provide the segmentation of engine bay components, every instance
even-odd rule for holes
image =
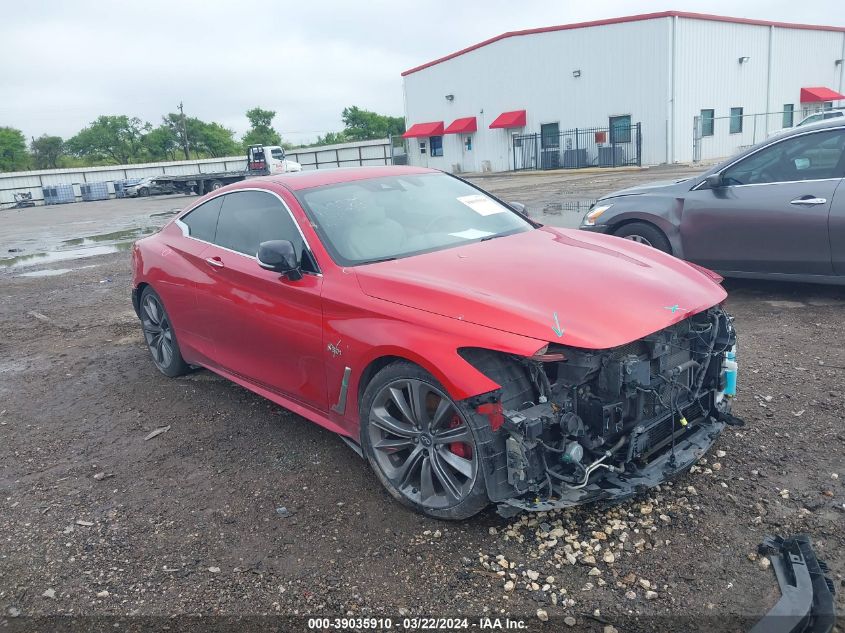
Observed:
[[[508,489],[495,490],[496,482],[488,486],[491,498],[502,503],[499,512],[510,513],[520,508],[563,507],[599,498],[621,498],[634,494],[639,487],[655,485],[699,460],[730,419],[730,404],[736,388],[736,337],[732,318],[720,307],[714,307],[626,345],[605,350],[589,350],[550,344],[539,357],[519,359],[532,386],[533,395],[523,394],[503,409]]]

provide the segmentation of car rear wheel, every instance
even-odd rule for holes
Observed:
[[[461,520],[474,515],[488,505],[482,463],[483,456],[478,449],[478,434],[472,413],[451,398],[433,376],[413,363],[399,362],[383,368],[367,386],[362,399],[361,432],[362,447],[378,478],[393,497],[422,514],[441,519]]]
[[[151,287],[147,286],[142,293],[140,301],[140,314],[144,337],[155,364],[162,373],[170,377],[174,377],[187,373],[190,369],[182,357],[170,319],[159,296]]]
[[[617,236],[650,246],[666,253],[672,254],[671,244],[668,239],[662,231],[654,225],[643,222],[635,222],[624,225],[613,234]]]

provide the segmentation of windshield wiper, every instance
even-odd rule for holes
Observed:
[[[501,234],[495,234],[493,235],[486,236],[480,239],[480,242],[488,241],[496,238],[503,237],[505,236]]]
[[[363,265],[375,263],[379,263],[383,262],[392,261],[398,258],[394,256],[390,256],[392,257],[388,257],[377,259],[367,260],[359,263],[359,265]]]

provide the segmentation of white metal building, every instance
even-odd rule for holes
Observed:
[[[506,33],[403,72],[403,86],[410,163],[452,171],[499,171],[529,167],[607,165],[611,142],[626,145],[621,156],[629,165],[636,150],[634,125],[641,122],[641,159],[642,165],[693,161],[694,118],[699,117],[699,135],[705,159],[732,153],[738,148],[763,139],[768,133],[795,124],[810,111],[838,106],[844,98],[845,27],[790,24],[671,11]],[[529,165],[520,135],[537,134],[538,146]],[[567,137],[565,130],[590,128],[587,134]],[[747,115],[776,112],[753,120]]]

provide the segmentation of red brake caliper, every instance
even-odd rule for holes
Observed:
[[[449,446],[450,450],[456,455],[465,459],[470,459],[472,456],[472,447],[466,443],[458,442],[452,442]],[[451,429],[459,427],[462,423],[457,413],[451,420],[447,428]]]

